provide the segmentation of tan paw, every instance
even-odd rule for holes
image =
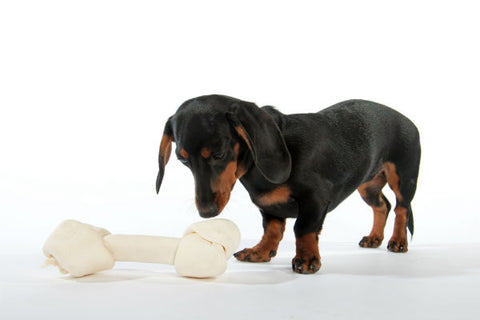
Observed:
[[[320,261],[320,257],[315,255],[308,258],[296,256],[292,261],[292,268],[296,273],[305,274],[311,274],[316,272],[320,269],[321,265]]]
[[[234,256],[237,260],[247,262],[266,262],[270,261],[272,257],[276,256],[276,251],[274,250],[262,249],[254,247],[255,248],[246,248],[234,254]]]
[[[359,243],[359,246],[363,248],[378,248],[381,244],[383,240],[377,237],[373,236],[364,236]]]
[[[394,239],[392,238],[389,242],[387,248],[389,251],[399,253],[403,253],[408,251],[408,243],[406,239],[400,240]]]

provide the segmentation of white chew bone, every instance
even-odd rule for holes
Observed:
[[[61,223],[50,236],[44,244],[43,251],[47,258],[47,264],[57,265],[61,271],[79,277],[104,270],[111,269],[116,261],[130,261],[169,264],[174,264],[177,272],[183,276],[200,278],[215,277],[221,274],[226,270],[227,262],[237,247],[240,240],[240,233],[238,228],[233,222],[223,219],[214,219],[192,224],[181,239],[155,236],[125,235],[111,235],[107,230],[99,228],[73,220],[68,220]]]

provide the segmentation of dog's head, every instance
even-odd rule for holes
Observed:
[[[252,103],[224,96],[210,95],[189,100],[182,104],[174,115],[169,118],[166,124],[160,145],[159,158],[159,170],[156,183],[156,189],[158,194],[163,179],[165,167],[169,159],[172,148],[172,142],[175,142],[177,158],[192,171],[195,182],[196,205],[201,217],[208,218],[216,216],[223,210],[229,199],[231,191],[237,179],[241,177],[255,164],[259,171],[270,183],[280,184],[288,179],[291,169],[291,158],[280,130],[270,115]]]

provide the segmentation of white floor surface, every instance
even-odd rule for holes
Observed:
[[[420,246],[411,245],[408,254],[390,254],[384,247],[377,249],[362,249],[351,243],[322,243],[320,247],[322,258],[322,269],[315,275],[298,275],[291,271],[290,263],[294,250],[293,242],[286,242],[281,245],[278,256],[269,263],[252,264],[230,260],[227,272],[219,278],[211,280],[198,280],[178,277],[171,266],[130,263],[117,263],[114,269],[87,277],[76,279],[59,274],[55,267],[40,268],[43,262],[42,255],[0,255],[0,319],[257,319],[457,319],[480,319],[478,292],[480,285],[480,244]]]

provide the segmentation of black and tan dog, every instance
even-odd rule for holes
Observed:
[[[235,257],[242,261],[259,262],[268,261],[274,256],[284,233],[286,218],[295,218],[296,254],[292,261],[292,269],[299,273],[315,273],[321,266],[318,245],[318,239],[326,214],[332,210],[356,189],[374,212],[374,221],[372,231],[360,241],[359,246],[371,248],[380,246],[384,237],[384,227],[391,206],[381,189],[388,183],[396,197],[394,232],[388,244],[388,250],[395,252],[407,252],[407,227],[413,235],[413,218],[411,204],[416,188],[420,157],[419,133],[414,124],[404,116],[390,108],[373,102],[358,100],[345,101],[316,113],[286,115],[269,106],[260,108],[252,103],[221,95],[210,95],[187,100],[166,123],[159,153],[159,170],[156,186],[158,193],[171,151],[171,143],[175,141],[177,158],[192,171],[195,181],[196,205],[201,216],[207,218],[216,216],[224,209],[236,180],[240,180],[263,216],[264,235],[256,246],[236,253]]]

